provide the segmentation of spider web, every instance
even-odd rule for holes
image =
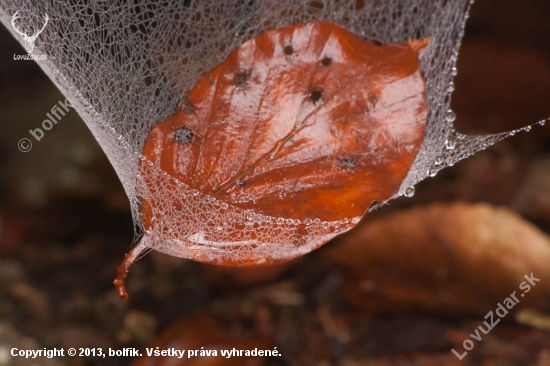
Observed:
[[[336,222],[269,217],[257,212],[243,210],[203,195],[171,177],[150,162],[139,169],[140,154],[146,137],[155,124],[172,116],[200,76],[221,62],[229,52],[247,40],[270,30],[296,24],[317,21],[328,21],[346,28],[365,40],[383,43],[390,43],[431,37],[431,44],[421,58],[421,71],[426,81],[429,116],[425,139],[411,170],[394,197],[412,194],[414,185],[421,180],[509,135],[509,133],[475,137],[462,135],[453,129],[454,113],[449,109],[459,47],[472,0],[351,0],[246,0],[126,1],[60,2],[36,0],[4,0],[0,7],[0,20],[25,47],[29,43],[18,31],[30,35],[42,28],[47,13],[48,23],[34,41],[33,55],[46,55],[38,63],[84,120],[112,163],[129,198],[137,231],[141,234],[139,207],[140,201],[156,202],[153,222],[145,234],[144,245],[172,255],[210,262],[269,262],[288,259],[308,252],[355,225],[361,217],[345,218]],[[148,188],[146,182],[158,182],[157,186]],[[236,230],[239,235],[227,234]]]

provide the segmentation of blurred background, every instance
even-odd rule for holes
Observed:
[[[37,142],[28,131],[39,127],[52,107],[64,98],[33,61],[13,60],[13,55],[26,53],[4,28],[0,28],[0,319],[0,365],[30,365],[29,360],[9,356],[10,348],[31,349],[69,347],[138,348],[142,351],[151,344],[184,349],[205,346],[222,349],[279,349],[281,357],[267,357],[200,360],[202,365],[550,365],[550,289],[550,242],[547,236],[550,229],[550,123],[513,136],[417,185],[414,198],[399,198],[366,218],[356,229],[304,257],[283,265],[262,269],[228,269],[174,258],[152,252],[133,266],[128,283],[129,301],[120,301],[112,285],[117,267],[131,246],[134,234],[128,201],[112,167],[80,118],[73,109]],[[459,57],[452,106],[458,116],[454,126],[462,133],[483,134],[507,131],[550,117],[550,3],[546,0],[479,0],[474,4]],[[464,353],[463,342],[483,321],[485,315],[520,285],[523,275],[532,272],[542,280],[531,293],[516,308],[460,361],[450,350]],[[40,365],[160,365],[169,360],[90,356],[38,360]],[[27,137],[34,143],[30,152],[20,152],[18,142]]]

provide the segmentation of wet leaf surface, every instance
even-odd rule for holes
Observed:
[[[159,124],[151,132],[142,151],[145,157],[188,186],[235,206],[275,217],[332,221],[361,216],[374,201],[383,202],[395,193],[409,169],[423,139],[427,115],[424,82],[419,72],[419,52],[428,45],[429,40],[379,46],[365,42],[350,32],[330,23],[311,23],[271,31],[246,42],[235,50],[216,68],[197,82],[184,104],[173,117]],[[150,218],[145,215],[143,224],[148,228]],[[155,189],[155,182],[149,182],[151,189]]]
[[[143,149],[144,156],[170,175],[190,187],[236,207],[276,218],[330,221],[362,216],[374,201],[383,202],[396,192],[409,169],[422,141],[427,117],[424,82],[419,72],[418,56],[429,40],[382,46],[367,43],[346,30],[329,23],[311,23],[268,32],[241,45],[211,72],[200,79],[190,93],[186,102],[173,117],[157,125],[151,132]],[[178,201],[173,195],[144,203],[142,218],[145,229],[151,227],[155,210],[176,205]],[[153,178],[146,180],[147,188],[154,193],[160,183]]]

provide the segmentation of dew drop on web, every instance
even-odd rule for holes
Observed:
[[[446,121],[451,123],[455,121],[456,119],[456,113],[453,111],[449,109],[445,114],[445,119]]]
[[[409,197],[413,197],[415,193],[415,189],[412,185],[411,187],[408,187],[405,191],[404,196]]]

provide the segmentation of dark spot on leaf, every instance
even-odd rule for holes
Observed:
[[[352,158],[346,157],[344,157],[341,161],[341,165],[346,168],[353,169],[356,167],[356,163],[355,162]]]
[[[207,78],[210,83],[213,84],[215,83],[214,79],[212,77],[208,76]]]
[[[325,57],[321,60],[321,64],[326,67],[330,66],[332,62],[332,59],[329,57]]]
[[[191,142],[194,135],[194,134],[190,128],[184,126],[177,129],[175,137],[176,142],[181,143],[189,143]]]
[[[379,41],[374,40],[370,43],[372,43],[378,46],[380,46],[383,44]]]
[[[374,104],[377,102],[378,98],[378,96],[371,94],[372,95],[368,95],[367,99],[369,103]]]
[[[236,182],[236,185],[239,187],[246,187],[248,184],[249,183],[245,180],[240,180]]]
[[[310,95],[310,99],[311,97],[312,101],[316,103],[317,102],[322,98],[323,94],[322,92],[318,90],[314,90]]]
[[[235,83],[237,87],[244,87],[246,84],[247,75],[246,72],[241,72],[236,74],[236,79]]]
[[[137,203],[140,207],[140,209],[143,204],[144,198],[142,196],[138,195],[136,197]]]
[[[285,47],[284,46],[283,52],[284,50],[285,55],[292,55],[294,52],[293,47],[289,45]]]
[[[194,105],[186,101],[184,104],[183,112],[187,113],[191,112],[194,108]]]

